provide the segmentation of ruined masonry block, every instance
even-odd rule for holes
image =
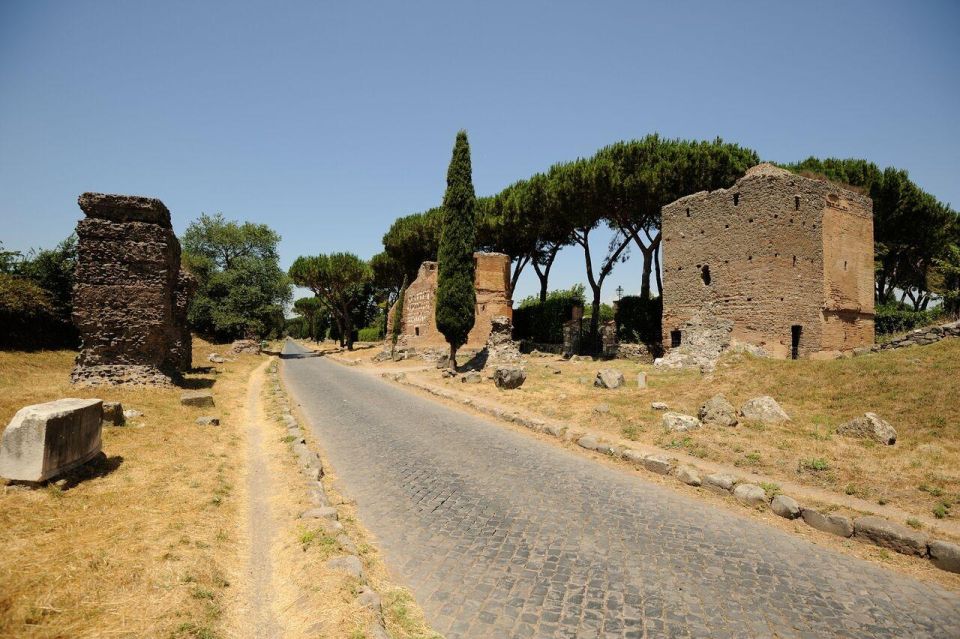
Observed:
[[[215,404],[211,391],[186,391],[181,394],[180,403],[185,406],[204,407],[213,407]]]
[[[19,410],[4,431],[0,443],[0,476],[12,480],[38,482],[57,476],[92,459],[101,451],[101,433],[102,401],[98,399],[77,399],[69,398],[25,407]]]
[[[73,320],[82,338],[82,346],[72,376],[72,382],[83,384],[168,384],[178,372],[190,368],[192,345],[186,319],[187,306],[196,286],[194,278],[180,270],[181,248],[172,228],[168,209],[157,199],[133,196],[84,193],[77,201],[87,217],[77,224],[78,254],[74,292]]]

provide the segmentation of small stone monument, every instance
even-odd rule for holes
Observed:
[[[80,399],[68,398],[25,407],[19,410],[4,431],[0,440],[0,476],[10,480],[33,482],[40,482],[59,475],[92,459],[101,451],[102,413],[102,401],[98,399]]]

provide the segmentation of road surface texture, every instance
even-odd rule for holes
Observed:
[[[306,350],[288,341],[283,369],[286,382],[340,478],[340,488],[356,502],[361,521],[376,537],[388,567],[413,592],[435,630],[453,638],[572,637],[960,637],[960,595],[814,545],[783,532],[714,507],[564,449],[408,393],[371,376],[319,357],[296,357]]]

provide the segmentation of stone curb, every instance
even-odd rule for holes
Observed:
[[[323,463],[318,453],[310,449],[305,439],[303,429],[293,415],[289,399],[280,379],[278,362],[274,362],[266,368],[271,388],[277,396],[277,402],[282,412],[280,418],[291,440],[290,447],[297,459],[299,469],[306,479],[305,483],[314,507],[300,514],[300,519],[319,521],[327,532],[335,535],[338,543],[348,553],[326,561],[327,568],[343,572],[360,582],[356,599],[361,606],[373,612],[375,619],[373,626],[366,629],[366,635],[378,639],[391,639],[386,629],[379,594],[366,582],[355,542],[344,532],[337,509],[331,505],[321,480],[324,475]]]
[[[770,495],[761,487],[721,473],[705,475],[702,486],[717,493],[733,497],[748,507],[771,511],[784,518],[800,520],[815,529],[893,550],[905,555],[930,559],[931,565],[946,571],[960,573],[960,545],[931,538],[924,534],[875,515],[853,519],[840,515],[823,514],[813,508],[805,507],[784,494],[773,507],[771,503],[781,494]],[[440,398],[468,405],[482,413],[567,442],[575,442],[578,447],[610,456],[652,473],[673,477],[681,483],[696,486],[704,471],[689,464],[678,465],[677,461],[662,454],[649,454],[605,442],[599,434],[582,431],[562,423],[551,423],[462,398],[455,393],[409,379],[405,373],[382,372],[380,377],[423,391]]]

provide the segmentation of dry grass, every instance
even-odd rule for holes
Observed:
[[[714,374],[706,378],[695,372],[665,371],[629,362],[559,362],[554,358],[528,358],[528,381],[517,391],[499,391],[490,382],[466,387],[455,380],[441,380],[438,371],[428,370],[421,374],[452,389],[581,426],[617,438],[629,439],[752,471],[778,479],[826,489],[840,495],[851,495],[879,504],[892,504],[906,511],[945,522],[960,520],[960,421],[953,407],[960,388],[960,340],[946,340],[929,346],[889,351],[861,358],[827,361],[779,361],[732,355],[721,362]],[[745,423],[733,428],[707,428],[680,434],[665,432],[661,426],[662,414],[649,408],[652,401],[667,401],[671,410],[696,415],[699,405],[721,392],[736,406],[757,395],[772,395],[792,417],[792,422],[777,426]],[[866,411],[876,412],[895,426],[899,436],[895,447],[836,435],[835,427]],[[615,367],[624,373],[628,382],[621,390],[603,390],[592,387],[597,369]],[[637,389],[636,374],[642,370],[648,373],[648,389]],[[609,404],[610,413],[600,414],[592,409],[600,403]],[[386,367],[402,368],[403,362]]]
[[[0,419],[4,425],[21,406],[68,396],[116,400],[145,414],[123,428],[104,428],[103,447],[107,460],[94,475],[62,490],[53,486],[40,489],[0,487],[0,637],[127,637],[210,638],[221,636],[224,601],[228,598],[230,565],[237,553],[236,523],[239,504],[234,489],[242,464],[240,457],[243,395],[248,374],[263,358],[249,354],[220,366],[221,374],[201,373],[189,376],[195,386],[211,383],[219,407],[211,410],[180,406],[178,389],[75,389],[67,382],[75,353],[61,351],[34,353],[0,352]],[[222,418],[221,428],[194,425],[197,415],[214,412]],[[197,339],[194,359],[205,356],[212,347]]]

